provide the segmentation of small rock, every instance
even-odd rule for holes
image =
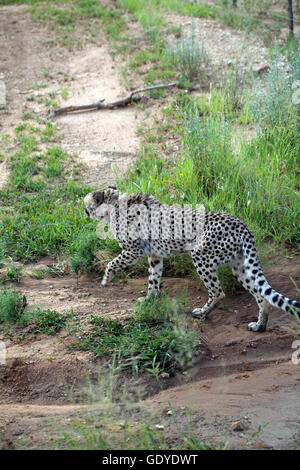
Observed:
[[[155,428],[161,430],[165,429],[164,428],[164,425],[157,424],[156,426],[155,424]]]
[[[160,377],[164,379],[168,378],[171,376],[166,372],[162,372],[164,373],[161,373]]]
[[[241,421],[236,421],[231,424],[231,427],[232,431],[241,431],[245,430],[245,424]]]
[[[253,73],[254,72],[258,74],[262,74],[261,73],[266,71],[270,69],[270,68],[269,64],[260,64],[260,65],[253,69]]]

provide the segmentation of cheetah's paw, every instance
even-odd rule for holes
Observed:
[[[203,309],[199,308],[195,308],[194,310],[193,308],[192,314],[195,318],[202,319],[204,319],[206,316],[206,311]]]
[[[266,330],[266,326],[261,323],[257,322],[250,322],[248,325],[248,329],[255,332],[261,332]]]

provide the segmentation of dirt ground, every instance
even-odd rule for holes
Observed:
[[[156,412],[166,437],[182,432],[183,417],[187,411],[192,411],[193,427],[203,440],[216,444],[227,443],[229,448],[286,449],[298,448],[300,440],[299,412],[300,366],[292,363],[292,345],[294,337],[289,328],[300,334],[300,329],[293,317],[273,308],[266,333],[254,333],[247,330],[247,324],[256,319],[257,309],[254,299],[243,290],[227,297],[224,306],[216,308],[205,322],[190,318],[190,324],[203,340],[203,351],[192,370],[174,377],[163,377],[159,384],[151,377],[140,381],[142,396],[141,405]],[[112,59],[104,35],[100,31],[97,45],[87,42],[82,49],[70,52],[56,43],[55,34],[46,25],[33,22],[26,12],[27,6],[1,7],[0,49],[0,72],[4,77],[8,94],[8,111],[0,112],[1,134],[13,135],[14,126],[21,121],[23,113],[29,111],[42,115],[44,108],[35,101],[25,100],[30,94],[38,97],[68,87],[68,99],[59,101],[62,105],[87,103],[104,98],[110,101],[128,93],[120,83],[121,63]],[[52,447],[56,437],[57,427],[62,427],[94,405],[81,404],[80,397],[89,375],[96,376],[101,364],[93,361],[88,353],[68,350],[67,332],[63,332],[55,336],[29,336],[21,341],[0,336],[7,349],[6,365],[0,365],[0,426],[3,449],[22,445],[31,449]],[[115,171],[120,175],[134,159],[140,142],[136,130],[138,122],[144,118],[143,111],[129,107],[125,109],[60,117],[56,124],[63,135],[62,146],[67,150],[77,154],[86,167],[84,178],[91,183],[110,183],[115,181]],[[114,318],[126,318],[135,301],[145,290],[147,279],[143,277],[101,288],[99,279],[83,276],[77,281],[71,274],[35,280],[28,274],[34,269],[54,264],[50,258],[44,258],[34,265],[27,265],[21,283],[15,287],[26,296],[29,304],[65,312],[73,308],[75,316],[83,321],[92,313]],[[293,280],[300,285],[299,255],[290,259],[282,257],[265,269],[267,279],[276,290],[292,298],[297,295]],[[199,290],[196,281],[187,279],[164,277],[163,286],[171,296],[186,289],[190,308],[205,303],[206,293]],[[228,44],[230,53],[225,59],[228,63],[241,55],[241,48],[233,48],[241,36],[227,28],[215,29],[215,62],[224,57],[224,44]],[[198,19],[196,26],[211,40],[209,35],[216,22]],[[4,160],[0,165],[0,186],[6,182],[7,168]],[[47,87],[36,90],[30,88],[36,83],[44,81],[47,72]],[[244,51],[253,44],[244,34],[242,46]],[[265,59],[263,49],[261,55],[254,60],[253,67]],[[172,14],[173,24],[179,24],[182,19]],[[173,415],[167,412],[172,404]]]

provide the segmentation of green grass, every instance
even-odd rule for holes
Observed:
[[[6,267],[5,271],[1,273],[0,274],[0,285],[1,283],[16,282],[20,282],[20,281],[22,277],[22,271],[23,267],[10,262],[9,263],[2,261],[2,263],[0,258],[0,267],[2,268],[3,266]]]
[[[23,328],[29,326],[28,333],[51,335],[58,333],[74,317],[73,312],[62,314],[56,311],[47,309],[47,311],[38,307],[31,309],[26,308],[27,304],[26,297],[21,295],[15,290],[12,288],[0,290],[0,327],[1,331],[10,332],[17,327],[18,328]]]
[[[83,43],[81,38],[74,35],[74,31],[79,24],[85,27],[85,35],[84,39],[88,38],[92,42],[97,41],[99,31],[103,27],[111,39],[111,44],[114,49],[117,49],[117,43],[121,40],[128,39],[125,31],[126,21],[121,12],[118,8],[107,8],[96,0],[70,0],[66,2],[62,0],[54,1],[33,1],[28,0],[27,3],[32,4],[32,7],[28,9],[35,21],[41,21],[46,22],[49,26],[58,31],[62,43],[71,51],[76,47],[82,48]]]
[[[90,321],[90,330],[79,331],[75,333],[75,339],[71,349],[91,351],[95,358],[103,357],[110,357],[118,368],[131,369],[135,374],[146,370],[154,374],[164,371],[172,372],[187,368],[192,364],[194,352],[200,344],[199,334],[187,330],[182,324],[180,316],[184,311],[183,304],[179,301],[169,299],[165,293],[156,298],[152,298],[137,305],[135,314],[124,322],[91,316]]]
[[[19,149],[9,156],[8,161],[10,171],[8,183],[5,188],[0,191],[0,252],[2,257],[10,256],[15,260],[26,261],[36,259],[44,255],[51,255],[55,256],[61,253],[68,255],[74,253],[77,249],[79,234],[85,232],[93,232],[96,224],[87,220],[83,214],[83,197],[92,189],[83,184],[76,174],[76,163],[57,145],[52,145],[57,135],[56,128],[48,123],[45,127],[34,127],[28,124],[23,123],[16,128],[16,144]],[[51,140],[51,144],[45,152],[41,152],[39,145],[43,142]]]
[[[25,296],[19,295],[15,290],[11,289],[2,289],[0,292],[0,327],[3,323],[5,326],[16,325],[23,325],[27,323],[27,317],[25,313],[26,304],[26,300]]]
[[[61,329],[65,327],[68,321],[73,318],[73,311],[68,314],[62,314],[56,311],[50,310],[49,309],[45,310],[41,309],[42,308],[38,308],[30,313],[34,320],[34,324],[32,328],[34,333],[39,333],[47,335],[53,335],[61,331]]]
[[[246,94],[241,90],[236,92],[234,84],[236,80],[233,74],[225,88],[212,90],[208,100],[206,96],[192,99],[179,93],[174,103],[166,109],[164,116],[167,125],[155,134],[150,134],[146,127],[142,131],[144,143],[134,166],[118,184],[120,190],[128,192],[140,191],[153,194],[162,201],[168,203],[203,203],[206,209],[232,213],[241,218],[251,229],[258,243],[271,238],[277,243],[284,242],[299,245],[299,176],[297,172],[299,165],[300,146],[299,135],[299,119],[296,106],[292,104],[292,88],[291,81],[282,81],[282,73],[279,65],[279,58],[275,56],[265,80],[266,84],[259,95],[257,82],[253,83],[251,91]],[[182,148],[178,155],[162,159],[160,155],[165,137],[165,128],[169,138],[173,136],[180,137]],[[240,135],[238,151],[232,143],[236,125],[245,122],[258,128],[257,134],[248,142]],[[296,50],[292,60],[293,76],[298,77],[300,51]]]

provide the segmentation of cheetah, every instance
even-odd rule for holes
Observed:
[[[86,216],[107,222],[114,237],[122,248],[121,253],[108,264],[101,284],[107,286],[117,271],[130,265],[147,256],[149,264],[149,277],[147,298],[158,293],[163,269],[163,259],[177,253],[190,253],[194,265],[208,292],[208,299],[203,307],[192,309],[192,315],[196,318],[204,318],[225,295],[221,287],[217,274],[217,268],[221,265],[229,263],[236,278],[255,299],[259,309],[258,320],[248,324],[248,329],[257,332],[265,331],[267,326],[269,305],[275,306],[289,313],[300,312],[300,303],[276,292],[268,283],[261,268],[253,236],[245,224],[235,216],[224,213],[208,211],[203,209],[163,204],[151,195],[140,193],[133,194],[121,193],[115,189],[110,189],[93,191],[85,196],[84,201]]]

